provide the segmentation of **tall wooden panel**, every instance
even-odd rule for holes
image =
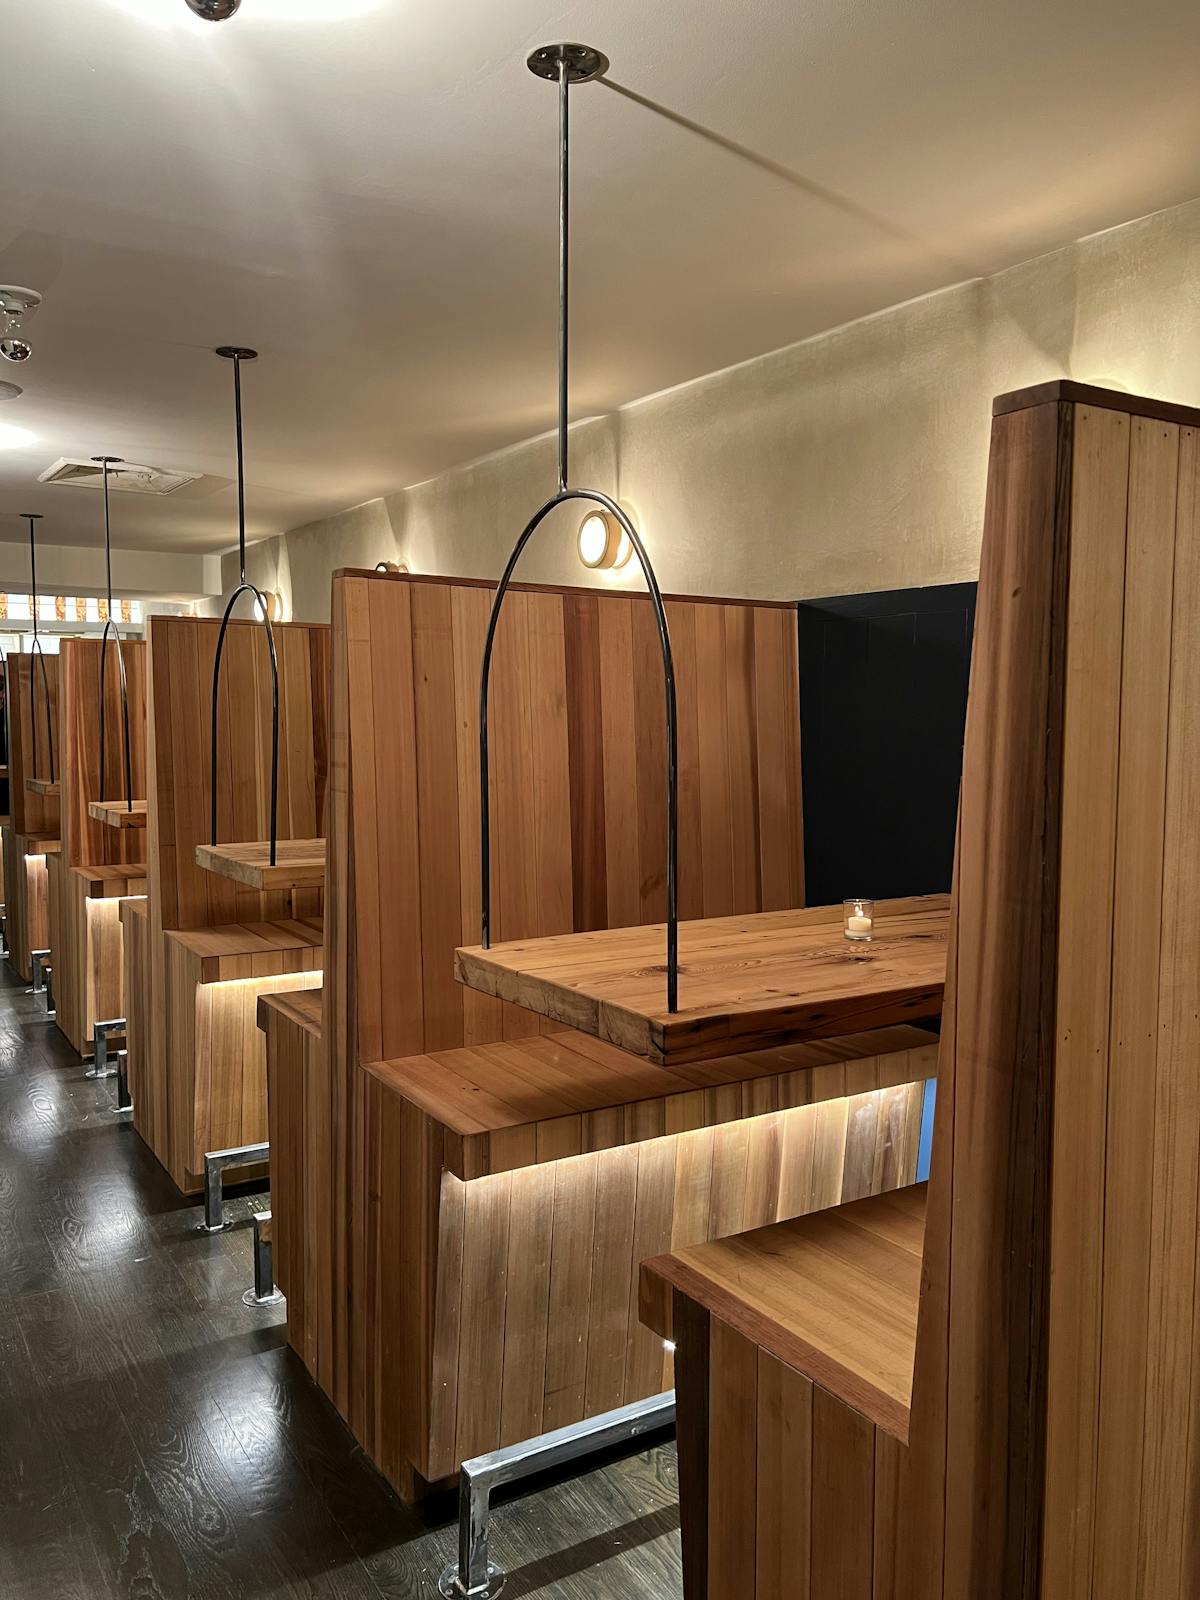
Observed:
[[[149,623],[146,845],[149,881],[147,1007],[149,1021],[143,1093],[134,1103],[134,1124],[182,1190],[196,1192],[203,1153],[224,1144],[266,1139],[265,1054],[253,1015],[258,993],[312,985],[321,966],[321,889],[257,891],[197,866],[195,848],[210,840],[210,715],[213,666],[219,623],[208,619],[155,617]],[[218,840],[263,840],[269,836],[271,744],[271,678],[263,629],[254,622],[232,622],[225,643],[218,728]],[[329,630],[324,624],[275,626],[280,692],[278,838],[322,837],[326,787]]]
[[[43,795],[27,789],[27,777],[49,777],[51,735],[57,772],[62,753],[58,707],[59,664],[56,655],[45,656],[45,680],[40,665],[29,655],[10,654],[5,660],[6,712],[8,726],[10,821],[5,840],[5,893],[7,935],[11,964],[28,983],[32,977],[31,950],[49,948],[49,889],[45,858],[59,849],[59,796]],[[37,773],[33,772],[35,718]]]
[[[683,1509],[686,1549],[703,1550],[684,1579],[688,1600],[755,1592],[718,1578],[733,1535],[713,1514],[712,1477],[728,1477],[711,1407],[730,1388],[712,1354],[717,1320],[812,1382],[812,1406],[796,1391],[790,1416],[810,1470],[812,1529],[791,1561],[814,1593],[929,1600],[1184,1600],[1200,1591],[1200,1367],[1197,1202],[1200,1186],[1200,920],[1193,890],[1200,864],[1200,412],[1062,382],[996,402],[962,789],[934,1153],[920,1279],[869,1266],[882,1299],[868,1327],[874,1347],[849,1366],[838,1353],[854,1323],[849,1277],[829,1302],[831,1326],[799,1348],[795,1330],[814,1304],[813,1225],[795,1224],[740,1241],[735,1283],[717,1246],[676,1253],[646,1268],[644,1307],[653,1326],[664,1327],[662,1284],[675,1286],[682,1394],[708,1393],[680,1422],[689,1484]],[[759,1519],[758,1597],[769,1595],[786,1531]],[[842,1542],[821,1548],[818,1485],[841,1487],[825,1518]],[[870,1214],[849,1206],[842,1222],[860,1241]],[[791,1311],[762,1314],[783,1283],[794,1295]],[[826,1291],[839,1253],[847,1270],[853,1253],[843,1247],[821,1257]],[[757,1411],[760,1460],[774,1423]],[[765,1365],[773,1391],[795,1380]]]
[[[57,1025],[78,1052],[91,1054],[95,1022],[125,1015],[122,944],[117,899],[146,892],[146,829],[112,828],[97,821],[88,813],[91,802],[125,796],[125,726],[116,651],[111,639],[106,654],[103,700],[106,744],[104,784],[100,774],[101,642],[95,639],[63,640],[59,660],[61,749],[58,762],[62,850],[51,872],[52,937]],[[133,798],[144,799],[146,780],[146,645],[140,640],[121,641],[128,699],[129,748]]]

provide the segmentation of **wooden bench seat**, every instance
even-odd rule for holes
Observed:
[[[665,1339],[674,1341],[675,1290],[765,1353],[812,1381],[900,1441],[908,1441],[916,1342],[927,1189],[923,1183],[734,1236],[678,1250],[641,1264],[640,1319]]]
[[[265,1033],[268,1028],[268,1015],[272,1010],[317,1038],[321,1037],[323,1025],[324,990],[323,985],[311,989],[259,996],[256,1025]]]
[[[132,895],[142,895],[146,892],[147,868],[144,862],[123,862],[119,863],[101,863],[72,866],[69,870],[82,884],[85,895],[92,898],[104,898]]]
[[[195,966],[196,981],[203,984],[313,970],[321,967],[323,951],[323,919],[312,917],[245,923],[226,924],[189,930],[168,930],[165,936],[169,945]]]
[[[466,1180],[806,1105],[829,1098],[903,1086],[931,1077],[936,1073],[937,1038],[923,1029],[901,1026],[666,1069],[572,1030],[367,1064],[366,1070],[436,1125],[444,1168]],[[905,1130],[900,1129],[896,1144],[905,1144]]]

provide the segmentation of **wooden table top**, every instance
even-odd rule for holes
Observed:
[[[320,887],[324,885],[326,853],[324,839],[289,839],[277,841],[275,865],[270,864],[270,841],[254,841],[196,846],[195,861],[201,867],[253,889],[270,890],[304,887]]]
[[[797,1044],[667,1068],[571,1030],[367,1064],[366,1070],[441,1125],[444,1166],[461,1178],[468,1179],[875,1089],[919,1081],[937,1074],[937,1040],[928,1031],[902,1025],[808,1044]]]
[[[134,799],[131,803],[123,800],[91,801],[88,805],[89,816],[102,824],[116,828],[145,828],[147,824],[147,801],[143,799]]]
[[[672,1292],[677,1289],[775,1357],[783,1361],[905,1443],[909,1432],[925,1222],[926,1186],[921,1184],[730,1237],[676,1250],[641,1264],[640,1319],[666,1340],[673,1337]]]
[[[54,780],[38,778],[26,778],[25,783],[26,790],[43,797],[56,796],[60,794],[60,784],[58,780]]]
[[[712,1059],[727,1053],[854,1032],[938,1015],[944,990],[950,897],[932,896],[878,902],[875,913],[875,939],[868,943],[850,942],[843,935],[840,905],[680,923],[679,1011],[667,1013],[665,990],[665,931],[662,924],[458,949],[455,976],[467,986],[523,1006],[635,1054],[663,1064]]]

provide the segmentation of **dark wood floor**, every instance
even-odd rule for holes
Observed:
[[[245,1309],[240,1298],[251,1277],[249,1213],[264,1203],[256,1196],[228,1204],[239,1225],[214,1238],[196,1231],[197,1209],[182,1201],[103,1087],[83,1078],[81,1063],[5,965],[0,968],[0,1595],[27,1600],[231,1600],[235,1597],[426,1597],[455,1548],[454,1503],[443,1500],[418,1518],[393,1497],[285,1344],[282,1310]],[[581,1600],[674,1600],[681,1594],[674,1452],[666,1444],[500,1503],[493,1521],[493,1554],[511,1573],[506,1596],[546,1595]]]

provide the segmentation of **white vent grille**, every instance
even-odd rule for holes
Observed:
[[[155,495],[166,495],[197,481],[200,474],[169,470],[124,462],[109,467],[109,490]],[[86,459],[61,458],[39,475],[38,482],[100,488],[103,484],[103,469],[100,464]]]

